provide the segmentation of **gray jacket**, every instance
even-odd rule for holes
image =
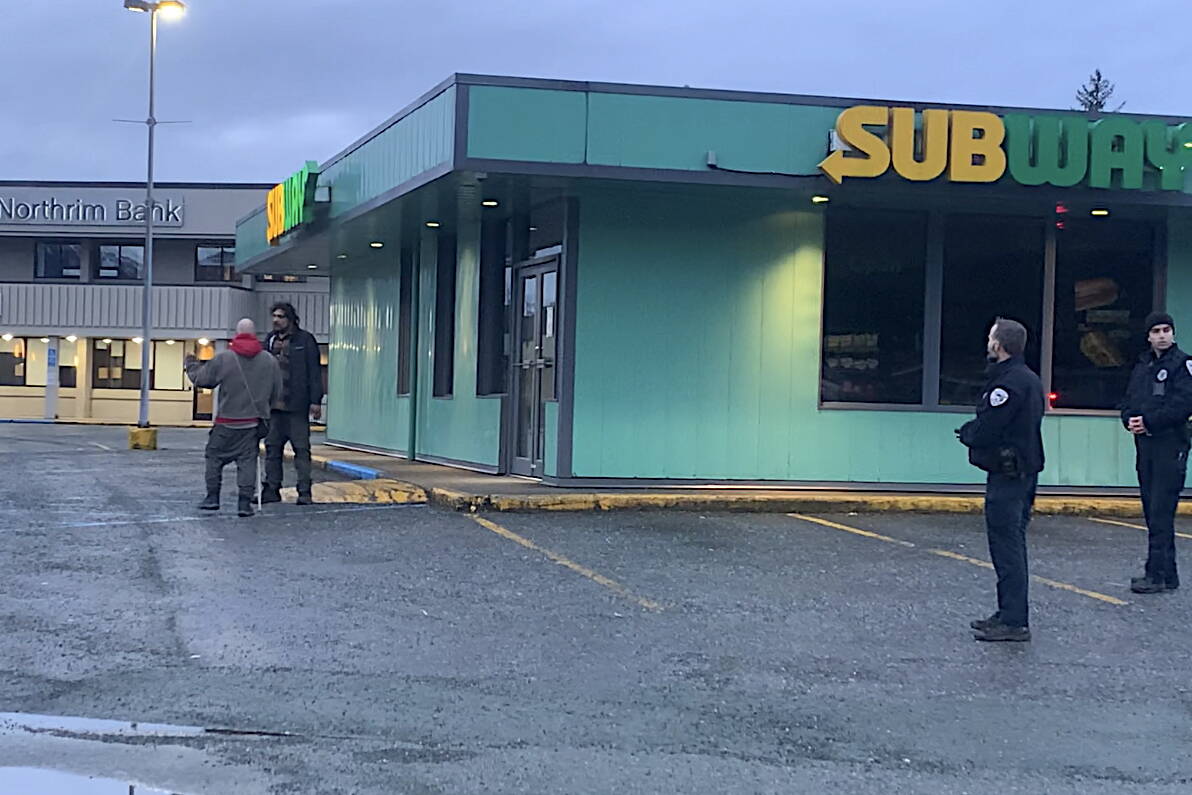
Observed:
[[[205,363],[193,362],[187,367],[187,376],[196,386],[206,388],[219,388],[215,423],[228,426],[243,428],[256,426],[258,419],[268,419],[272,408],[282,397],[282,381],[280,369],[275,358],[263,350],[248,358],[229,349],[220,353]]]

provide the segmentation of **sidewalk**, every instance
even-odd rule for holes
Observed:
[[[521,478],[481,474],[460,469],[317,444],[312,448],[313,465],[356,479],[343,501],[386,502],[386,494],[403,493],[403,502],[422,502],[455,511],[576,511],[655,510],[814,513],[860,513],[897,512],[977,514],[983,512],[983,497],[980,493],[965,494],[797,489],[752,489],[705,487],[682,489],[579,489],[556,487]],[[1084,516],[1141,517],[1141,505],[1137,498],[1117,494],[1110,496],[1040,496],[1036,502],[1036,513]],[[1192,502],[1183,502],[1179,513],[1192,516]]]

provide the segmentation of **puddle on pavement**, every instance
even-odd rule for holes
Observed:
[[[202,735],[215,731],[198,727],[61,716],[0,712],[0,734],[18,732],[70,735],[86,735],[156,737],[188,737]]]
[[[24,795],[180,795],[164,790],[149,788],[124,781],[80,775],[39,768],[0,767],[0,793],[20,793]]]

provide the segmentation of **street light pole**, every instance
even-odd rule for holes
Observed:
[[[153,227],[155,206],[153,196],[154,182],[155,129],[158,123],[155,114],[155,75],[158,14],[164,11],[171,15],[179,15],[185,12],[186,6],[182,0],[124,0],[124,7],[129,10],[149,14],[150,19],[148,116],[145,122],[148,130],[146,191],[144,210],[145,238],[143,256],[142,330],[141,343],[141,374],[138,428],[149,428],[151,355],[152,349],[152,296],[154,253]]]
[[[149,427],[151,356],[152,346],[152,311],[151,296],[154,257],[153,240],[153,211],[154,161],[156,120],[155,115],[155,69],[158,7],[154,6],[150,11],[149,82],[149,102],[146,123],[148,130],[148,143],[145,212],[144,276],[142,307],[141,376],[139,403],[138,427],[145,428]]]

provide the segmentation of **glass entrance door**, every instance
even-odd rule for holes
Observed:
[[[510,472],[535,477],[542,477],[545,442],[545,404],[556,401],[557,309],[558,261],[550,261],[517,271],[515,312],[515,341],[513,363],[514,434]]]

